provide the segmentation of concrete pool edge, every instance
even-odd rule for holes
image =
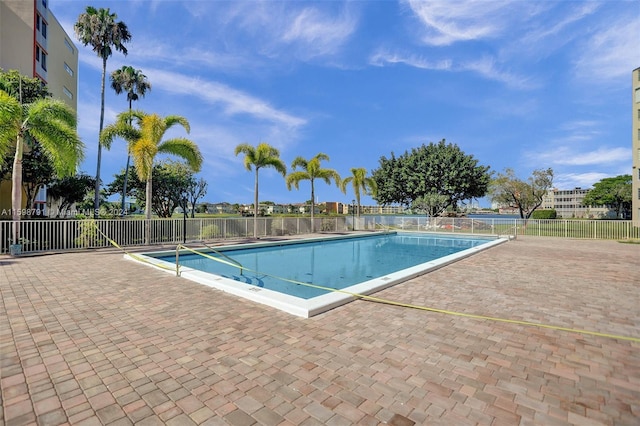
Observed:
[[[360,283],[339,291],[329,293],[309,299],[304,299],[237,281],[184,266],[180,266],[180,277],[258,303],[263,304],[302,318],[309,318],[348,303],[359,297],[352,295],[369,295],[440,268],[462,259],[510,240],[510,237],[500,237],[492,235],[455,234],[455,236],[481,239],[486,238],[487,242],[477,246],[431,261]],[[224,245],[225,250],[235,247],[260,247],[304,242],[350,238],[384,234],[384,232],[361,235],[317,237],[301,240],[296,240],[233,245]],[[124,258],[152,266],[169,273],[176,274],[176,264],[142,254],[131,255],[125,253]],[[175,253],[176,250],[153,252],[153,254],[168,253]],[[446,234],[423,232],[414,233],[450,236]]]

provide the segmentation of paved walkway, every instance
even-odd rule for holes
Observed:
[[[214,290],[130,261],[112,251],[93,251],[22,258],[0,257],[1,424],[12,425],[163,425],[221,424],[242,425],[375,425],[379,424],[506,425],[640,425],[640,343],[555,330],[459,317],[363,301],[356,301],[310,319],[303,319]],[[588,241],[522,237],[376,294],[380,297],[450,310],[537,322],[640,338],[640,246],[609,241]]]

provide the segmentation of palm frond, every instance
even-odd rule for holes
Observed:
[[[191,140],[184,138],[173,138],[162,142],[158,147],[158,152],[175,155],[185,160],[191,169],[195,172],[200,171],[202,165],[203,159],[202,155],[196,144]]]
[[[166,129],[168,129],[178,124],[182,126],[186,131],[188,133],[190,133],[190,125],[187,119],[184,117],[177,115],[169,115],[164,118],[164,122],[166,127]]]
[[[7,153],[15,143],[20,129],[20,124],[22,120],[22,109],[18,101],[4,91],[0,91],[0,166]]]

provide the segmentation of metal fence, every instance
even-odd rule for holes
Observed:
[[[148,221],[141,219],[112,219],[84,220],[65,219],[55,220],[23,220],[19,222],[20,245],[12,247],[13,221],[0,221],[0,253],[26,253],[108,247],[114,242],[121,246],[136,246],[244,238],[253,236],[254,218],[239,218],[152,219]],[[640,239],[640,226],[629,221],[587,220],[532,220],[489,218],[433,218],[414,216],[367,215],[359,217],[347,216],[314,218],[314,231],[319,232],[344,232],[354,230],[397,230],[496,235],[522,235],[593,239],[614,239],[619,240]],[[311,219],[307,217],[294,217],[272,218],[257,218],[256,231],[258,237],[270,237],[307,234],[311,232]]]
[[[187,242],[254,237],[254,218],[240,218],[153,219],[149,221],[142,219],[96,219],[22,220],[18,223],[19,229],[19,244],[12,247],[14,221],[0,221],[0,253],[10,253],[14,254],[49,251],[64,251],[77,249],[110,247],[113,242],[121,246],[133,246],[182,243]],[[256,218],[256,232],[258,237],[266,237],[305,234],[311,233],[311,219],[303,217],[295,218]],[[329,218],[314,218],[314,231],[319,232],[343,232],[348,230],[345,217],[331,217]]]
[[[554,219],[537,220],[490,218],[438,218],[410,216],[380,216],[366,216],[355,219],[355,228],[362,230],[387,229],[478,234],[541,236],[586,239],[610,239],[619,240],[640,239],[640,223],[635,223],[631,221],[611,220],[576,220]]]

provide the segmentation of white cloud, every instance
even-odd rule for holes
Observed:
[[[500,70],[494,59],[490,57],[486,56],[479,59],[460,62],[455,61],[452,59],[428,60],[422,56],[414,54],[407,54],[393,53],[380,49],[369,58],[369,64],[376,66],[385,66],[385,64],[404,64],[412,67],[429,70],[443,71],[462,72],[470,71],[478,74],[487,79],[497,81],[505,84],[510,87],[518,89],[531,89],[537,87],[537,83],[527,77]]]
[[[640,36],[640,17],[637,13],[631,17],[625,17],[616,21],[607,21],[606,26],[600,27],[596,33],[587,41],[585,46],[575,64],[576,73],[583,78],[588,77],[591,85],[602,80],[606,81],[622,77],[629,77],[632,70],[640,65],[640,50],[639,46]]]
[[[331,16],[315,8],[306,8],[301,11],[290,18],[290,22],[288,26],[281,36],[281,40],[287,44],[292,44],[296,45],[300,48],[299,53],[306,59],[317,56],[330,55],[337,52],[355,30],[357,22],[348,12],[344,11],[339,16]]]
[[[628,162],[631,157],[631,153],[629,148],[599,148],[595,150],[585,152],[572,147],[563,146],[544,152],[528,153],[527,156],[531,161],[540,164],[547,164],[567,166],[585,166],[608,165],[623,162]]]
[[[384,50],[379,50],[371,56],[369,60],[369,64],[376,66],[383,66],[388,63],[391,64],[396,64],[398,63],[421,69],[434,70],[451,70],[452,66],[452,62],[450,59],[446,59],[438,61],[430,61],[419,55],[410,54],[404,55],[396,53],[392,53]]]
[[[539,86],[533,80],[527,77],[514,74],[506,71],[500,70],[496,64],[496,60],[490,57],[486,56],[483,58],[465,63],[460,66],[460,71],[473,71],[490,80],[501,82],[512,88],[523,89],[531,89]]]
[[[357,28],[358,20],[351,11],[352,5],[339,6],[340,10],[334,11],[336,3],[329,2],[319,3],[314,7],[309,7],[305,2],[282,2],[257,1],[253,2],[238,2],[220,11],[218,18],[222,26],[231,30],[236,36],[229,42],[240,46],[239,41],[252,45],[254,52],[270,58],[294,58],[305,61],[318,57],[325,57],[337,54]]]
[[[413,12],[425,26],[426,33],[422,39],[426,44],[439,46],[452,44],[459,41],[475,40],[495,36],[503,30],[502,17],[506,8],[513,4],[512,2],[498,1],[488,1],[466,0],[452,2],[444,1],[434,1],[408,0],[407,3]]]
[[[604,178],[611,177],[611,174],[596,172],[589,172],[585,173],[561,173],[554,176],[554,188],[567,189],[579,187],[580,188],[590,188],[597,182]]]
[[[573,9],[566,15],[558,14],[554,11],[549,14],[549,16],[545,15],[545,19],[539,19],[533,24],[535,28],[524,35],[520,44],[524,46],[528,46],[537,45],[546,49],[557,49],[571,38],[566,30],[573,24],[580,21],[596,12],[601,5],[596,2],[586,2],[582,3],[577,3],[577,7]],[[553,38],[553,43],[548,42],[549,38]],[[559,39],[560,35],[563,39]]]
[[[220,83],[180,74],[156,69],[150,69],[147,74],[156,88],[172,93],[196,97],[212,105],[220,105],[225,113],[230,115],[247,114],[254,118],[272,122],[292,128],[297,128],[305,124],[306,120],[289,114],[273,107],[266,102],[253,96]]]

